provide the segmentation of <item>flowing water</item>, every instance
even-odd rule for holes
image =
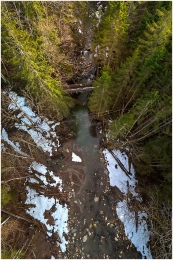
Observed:
[[[87,107],[87,99],[88,93],[85,92],[78,95],[79,102],[73,110],[69,119],[69,127],[76,135],[73,141],[73,145],[81,152],[81,157],[85,167],[86,178],[80,189],[71,200],[70,217],[73,223],[70,230],[68,249],[66,255],[69,258],[115,258],[113,259],[120,258],[141,258],[141,254],[136,251],[130,240],[126,236],[121,222],[116,215],[116,204],[119,200],[119,192],[110,186],[108,172],[104,164],[104,159],[100,149],[100,141],[98,125],[96,121],[91,121]]]

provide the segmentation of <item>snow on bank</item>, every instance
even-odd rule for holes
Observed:
[[[54,131],[56,126],[60,124],[58,121],[55,125],[54,121],[49,121],[47,118],[35,115],[37,114],[28,106],[26,106],[26,99],[23,97],[18,96],[15,92],[11,91],[10,90],[9,96],[11,100],[11,104],[10,104],[8,109],[16,110],[20,109],[20,113],[17,116],[18,119],[20,119],[20,123],[15,123],[15,127],[21,130],[23,130],[27,132],[32,138],[36,144],[42,148],[44,152],[49,152],[50,155],[52,155],[52,150],[57,151],[57,147],[59,147],[60,146],[58,138],[55,131]],[[54,142],[51,140],[54,139]]]
[[[133,166],[131,164],[130,170],[129,167],[127,154],[126,156],[123,152],[123,156],[119,150],[113,151],[113,152],[116,156],[121,162],[123,164],[127,171],[131,173],[131,177],[128,177],[126,174],[120,167],[115,160],[111,153],[106,149],[103,152],[105,158],[108,162],[107,168],[109,172],[110,184],[112,186],[117,186],[119,189],[123,194],[127,194],[129,192],[135,197],[139,197],[137,198],[141,200],[141,199],[138,194],[135,190],[136,185],[137,181],[135,178],[135,174]]]
[[[48,191],[53,191],[62,192],[62,180],[51,171],[48,170],[46,166],[35,161],[33,161],[29,167],[27,171],[31,174],[29,178],[28,176],[25,183],[27,192],[25,204],[30,205],[26,212],[34,218],[38,220],[46,226],[47,230],[47,234],[50,238],[56,232],[61,240],[57,243],[60,247],[62,252],[66,252],[66,244],[68,243],[64,235],[68,233],[68,209],[66,203],[64,206],[60,204],[59,200],[55,198],[53,194]],[[55,131],[55,127],[60,124],[59,122],[49,121],[46,117],[36,115],[28,105],[27,107],[27,100],[23,97],[19,97],[15,92],[9,91],[9,98],[11,99],[11,103],[7,109],[15,111],[14,117],[18,118],[17,122],[15,125],[16,128],[26,131],[32,138],[36,144],[38,146],[42,148],[44,152],[49,152],[50,155],[60,146],[58,138]],[[9,140],[8,135],[5,129],[3,127],[1,137],[3,141],[1,148],[3,152],[7,152],[6,151],[5,143],[9,145],[18,153],[23,156],[27,157],[31,159],[30,156],[22,151],[18,142],[13,142]],[[53,255],[50,259],[54,259]]]
[[[72,161],[78,162],[82,162],[81,158],[74,153],[72,151]]]
[[[17,142],[15,143],[9,140],[8,135],[4,128],[3,127],[1,134],[1,140],[3,140],[8,144],[18,153],[26,157],[29,157],[29,155],[25,154],[27,153],[22,152],[20,148],[20,144]],[[5,148],[4,143],[2,143],[1,146],[2,151],[5,151],[6,150],[6,146]]]
[[[68,219],[68,212],[67,205],[63,206],[59,204],[59,200],[58,200],[54,198],[49,198],[46,196],[38,194],[34,189],[29,188],[27,185],[26,189],[28,193],[27,195],[27,199],[25,203],[26,204],[33,204],[33,207],[29,208],[27,211],[28,215],[29,214],[33,217],[38,220],[42,223],[46,225],[47,230],[47,234],[48,236],[52,236],[52,234],[57,232],[62,243],[58,243],[60,246],[62,252],[66,252],[66,244],[68,244],[63,234],[64,231],[64,233],[68,233],[67,223]],[[50,215],[49,216],[53,218],[53,222],[49,222],[45,215],[46,211],[49,211]],[[51,223],[53,224],[48,224]]]
[[[123,200],[124,201],[118,202],[116,210],[119,218],[123,223],[125,228],[125,232],[126,236],[130,239],[135,246],[137,250],[137,251],[141,252],[142,256],[148,259],[152,259],[152,256],[150,250],[147,246],[148,241],[149,243],[150,237],[150,233],[148,230],[146,219],[147,219],[147,214],[144,212],[138,212],[138,223],[136,223],[135,216],[135,212],[131,212],[128,207],[127,205],[127,201]]]
[[[67,242],[63,234],[63,233],[68,233],[67,223],[68,221],[68,212],[67,205],[63,206],[60,204],[58,199],[56,199],[50,194],[51,198],[42,194],[40,194],[33,189],[29,187],[29,183],[38,183],[38,179],[42,181],[44,185],[44,190],[50,190],[49,186],[53,186],[62,191],[62,180],[51,171],[48,171],[46,166],[42,164],[33,161],[28,170],[32,175],[28,178],[26,182],[27,198],[24,204],[31,204],[34,206],[27,210],[27,213],[42,223],[46,225],[47,231],[47,235],[50,236],[57,232],[61,241],[60,246],[62,252],[66,252],[66,246]],[[46,216],[46,211],[49,211],[49,216],[53,221],[49,222]],[[50,176],[53,181],[53,183],[50,182]]]
[[[144,212],[138,212],[138,223],[136,223],[135,213],[128,208],[127,202],[128,201],[124,200],[117,203],[116,210],[119,219],[124,223],[125,232],[127,236],[132,242],[135,246],[137,250],[141,253],[143,257],[150,259],[152,258],[151,252],[147,245],[150,239],[150,233],[148,230],[146,219],[147,221],[147,214]],[[131,193],[134,198],[139,201],[143,200],[135,190],[137,182],[135,178],[135,172],[132,164],[130,165],[126,154],[122,153],[118,150],[114,150],[113,152],[116,156],[121,162],[124,166],[127,171],[130,172],[130,177],[122,170],[110,152],[106,148],[103,153],[107,162],[107,168],[109,172],[110,185],[118,187],[121,192],[126,195]],[[130,199],[128,199],[129,203],[130,205]]]
[[[36,174],[35,174],[42,182],[43,180],[44,185],[48,185],[56,187],[58,183],[58,188],[62,193],[62,181],[57,175],[56,177],[52,171],[48,171],[46,166],[42,164],[38,163],[34,161],[30,166],[28,171],[31,173],[33,173],[33,170],[37,171],[39,174],[40,175]],[[54,183],[50,183],[50,179],[49,182],[46,177],[46,172],[48,176],[52,178],[51,179],[55,182]]]

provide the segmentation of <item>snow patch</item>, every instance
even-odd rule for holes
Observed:
[[[10,90],[9,96],[11,100],[11,104],[9,105],[8,109],[16,110],[20,109],[20,113],[16,117],[20,119],[21,123],[15,123],[15,127],[21,130],[28,132],[28,133],[32,138],[36,144],[42,148],[44,152],[49,152],[50,155],[52,155],[52,150],[57,151],[57,148],[60,146],[58,138],[55,131],[55,127],[60,124],[59,122],[55,123],[53,122],[55,121],[50,121],[46,118],[45,117],[37,116],[35,112],[33,112],[31,108],[25,105],[27,104],[26,99],[23,97],[18,96],[15,92],[11,91]],[[54,143],[52,140],[54,137]],[[52,122],[54,124],[51,126]]]
[[[42,164],[38,163],[35,160],[30,166],[28,170],[31,173],[33,173],[33,170],[37,171],[40,174],[35,174],[37,177],[38,178],[46,185],[48,185],[56,187],[58,183],[58,188],[61,192],[62,190],[62,181],[57,175],[56,177],[52,171],[48,171],[46,166]],[[47,179],[45,175],[46,175],[47,172],[48,176],[52,176],[50,177],[56,182],[54,183],[49,182],[51,181],[47,181]]]
[[[117,203],[116,210],[118,216],[124,225],[125,233],[135,246],[138,251],[142,254],[143,258],[151,259],[152,257],[150,249],[147,245],[150,239],[150,233],[147,226],[147,214],[144,212],[138,212],[136,217],[134,212],[129,209],[127,204],[127,200],[124,200]],[[130,177],[122,170],[111,153],[106,149],[103,152],[104,156],[107,161],[107,168],[109,172],[110,185],[118,187],[121,192],[126,195],[131,193],[135,199],[141,202],[142,198],[139,195],[135,190],[137,182],[135,178],[135,171],[133,165],[129,163],[128,157],[125,153],[118,150],[112,150],[113,154],[119,159],[125,168],[130,174]],[[129,203],[130,201],[129,197],[128,199]],[[136,221],[137,218],[137,223]]]
[[[95,52],[94,57],[96,57],[100,55],[100,45],[97,45],[95,49]]]
[[[3,142],[2,144],[1,142],[1,151],[4,152],[6,151],[6,149]]]
[[[29,157],[29,155],[25,154],[27,153],[22,152],[20,148],[20,144],[17,142],[15,143],[9,140],[8,135],[5,129],[3,127],[1,135],[1,139],[8,143],[16,152],[26,157]],[[4,144],[3,145],[3,149],[5,149]]]
[[[128,177],[126,174],[120,167],[115,160],[111,153],[106,149],[103,152],[104,155],[106,160],[108,161],[107,168],[109,172],[110,184],[112,186],[117,186],[119,189],[123,194],[127,194],[129,192],[135,197],[139,196],[135,189],[137,181],[135,178],[134,169],[132,165],[131,166],[129,170],[129,167],[128,158],[125,154],[124,157],[121,152],[118,150],[114,150],[113,152],[122,163],[128,172],[130,169],[131,175],[132,173],[131,177]]]
[[[82,162],[81,158],[74,153],[72,153],[72,161],[78,162]]]
[[[60,245],[60,247],[62,252],[66,252],[66,244],[68,244],[63,234],[63,232],[67,234],[68,232],[67,222],[68,220],[68,212],[67,205],[63,206],[59,204],[59,200],[53,198],[49,198],[43,195],[38,194],[34,189],[31,189],[28,185],[26,188],[27,192],[27,199],[24,204],[33,204],[33,207],[29,208],[27,211],[28,215],[29,214],[34,218],[38,220],[45,225],[48,231],[47,234],[50,237],[53,233],[57,232],[61,241],[61,243],[56,243]],[[53,226],[52,224],[48,224],[48,219],[45,218],[45,211],[49,211],[51,216],[52,216],[54,221]],[[53,211],[53,206],[55,206],[55,208]]]
[[[149,242],[150,238],[150,232],[148,231],[147,222],[146,223],[147,218],[147,214],[144,212],[138,212],[138,223],[136,223],[135,216],[135,212],[131,212],[128,207],[127,205],[127,201],[123,200],[124,201],[118,202],[116,209],[117,214],[121,221],[123,222],[125,230],[125,233],[135,246],[137,250],[138,251],[142,254],[143,258],[152,259],[152,254],[151,256],[150,248],[147,247],[147,243]]]
[[[66,246],[67,242],[63,234],[63,233],[68,233],[67,223],[68,219],[68,212],[67,205],[63,206],[59,204],[59,200],[52,197],[50,198],[42,194],[40,194],[33,189],[28,186],[29,183],[40,183],[34,177],[41,180],[44,184],[43,188],[46,190],[49,186],[57,186],[60,191],[62,191],[62,180],[57,176],[55,176],[53,172],[48,170],[46,166],[35,161],[33,161],[28,170],[33,176],[28,179],[26,183],[27,197],[25,204],[32,204],[34,207],[29,208],[26,212],[39,221],[45,225],[47,229],[47,234],[50,238],[52,236],[53,232],[57,232],[62,243],[57,242],[60,246],[62,252],[66,252]],[[52,224],[48,223],[48,220],[45,215],[46,211],[49,211],[50,217],[54,218],[53,219]],[[54,183],[51,183],[48,177],[55,181]]]
[[[39,184],[38,180],[37,180],[33,178],[28,178],[28,180],[30,183],[34,183]]]

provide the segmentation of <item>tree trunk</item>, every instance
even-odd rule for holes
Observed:
[[[90,81],[92,82],[84,83],[76,84],[72,84],[66,85],[64,86],[67,91],[73,89],[81,88],[92,87],[92,83],[94,82]]]

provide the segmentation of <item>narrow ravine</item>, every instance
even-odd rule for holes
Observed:
[[[87,259],[106,258],[112,258],[117,259],[121,258],[128,259],[152,258],[150,251],[147,246],[149,239],[149,234],[146,223],[147,215],[143,212],[134,212],[129,210],[130,200],[128,198],[129,191],[138,204],[142,200],[135,190],[137,183],[134,170],[128,168],[128,158],[125,153],[118,151],[111,151],[111,153],[101,146],[102,133],[104,130],[98,122],[93,120],[89,113],[87,105],[88,99],[90,92],[84,92],[77,95],[73,98],[77,99],[78,103],[73,109],[66,122],[70,130],[75,136],[70,141],[63,145],[64,155],[68,162],[62,165],[62,171],[64,175],[68,173],[68,180],[63,188],[70,191],[69,213],[68,228],[68,242],[66,252],[59,256],[63,258],[83,258]],[[93,60],[93,55],[89,50],[91,37],[90,32],[85,47],[81,54],[84,58],[84,64],[88,64],[88,69],[78,83],[81,84],[92,81],[96,70]],[[133,176],[126,175],[131,171]],[[115,158],[112,158],[112,153]]]
[[[46,246],[49,244],[50,248],[47,253],[44,248],[42,255],[53,258],[61,258],[76,259],[80,258],[91,259],[117,259],[121,258],[126,259],[132,259],[151,258],[151,254],[147,244],[149,240],[149,234],[146,223],[147,217],[146,212],[130,211],[130,202],[129,193],[138,204],[142,199],[135,190],[137,182],[135,178],[135,173],[133,168],[128,162],[128,158],[126,154],[119,151],[109,151],[101,146],[102,132],[101,123],[93,119],[88,110],[87,104],[90,93],[86,91],[82,93],[74,94],[73,98],[76,99],[76,105],[71,111],[69,117],[62,122],[58,122],[50,121],[45,117],[40,118],[28,107],[24,98],[17,96],[14,92],[10,92],[9,96],[12,102],[8,109],[18,110],[22,112],[17,117],[21,120],[21,124],[16,124],[17,129],[28,133],[34,141],[43,151],[46,155],[42,155],[35,160],[31,162],[28,168],[29,175],[26,179],[25,185],[26,191],[26,198],[24,202],[27,208],[26,213],[41,223],[42,231],[42,236]],[[83,66],[87,67],[77,84],[92,82],[96,70],[95,65],[92,59],[93,55],[90,51],[90,45],[91,35],[89,34],[87,39],[85,49],[80,53],[83,58]],[[19,147],[10,141],[7,134],[4,129],[2,139],[11,146],[19,153],[29,158],[29,155],[22,152]],[[68,140],[64,141],[57,133],[61,132],[61,124],[68,128],[69,136]],[[28,126],[35,124],[34,128],[24,126],[23,123],[27,123]]]
[[[172,206],[171,131],[172,116],[171,112],[171,58],[172,6],[169,1],[112,1],[2,1],[2,84],[1,171],[1,221],[2,259],[147,259],[158,258],[163,259],[172,258],[171,216]]]
[[[149,233],[147,227],[147,216],[144,212],[130,211],[129,207],[130,203],[129,194],[133,197],[133,201],[140,203],[142,199],[135,190],[137,182],[135,178],[135,173],[132,165],[128,164],[128,158],[126,154],[119,151],[108,151],[101,146],[102,132],[105,130],[100,128],[100,124],[93,120],[88,111],[87,103],[90,92],[85,92],[77,95],[78,104],[74,108],[67,121],[68,128],[75,134],[75,137],[70,145],[69,153],[77,152],[80,159],[75,162],[78,165],[83,164],[83,179],[77,189],[74,188],[70,199],[69,214],[69,232],[67,250],[65,257],[70,258],[122,258],[126,259],[130,258],[152,258],[150,251],[147,246],[149,239]],[[81,80],[77,83],[84,83],[92,81],[96,70],[93,58],[94,54],[90,52],[90,43],[92,35],[89,29],[84,50],[80,53],[84,58],[84,64],[88,64],[88,69]]]

